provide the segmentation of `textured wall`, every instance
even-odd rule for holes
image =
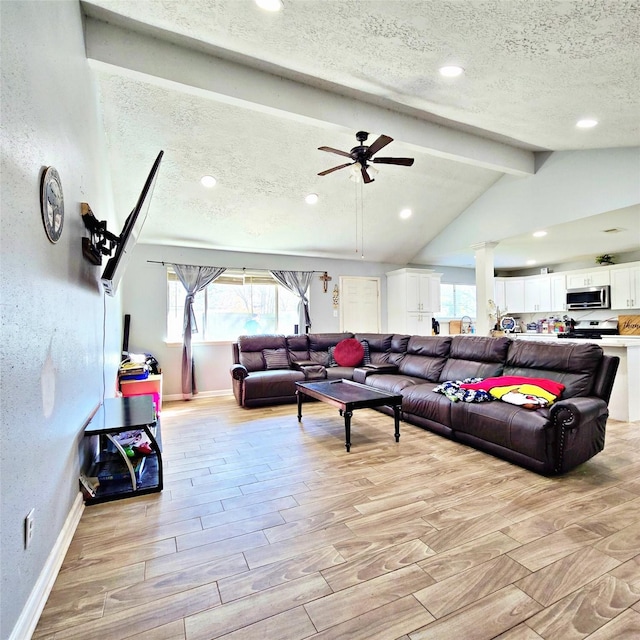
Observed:
[[[0,3],[2,63],[1,267],[0,271],[1,351],[1,524],[2,528],[0,637],[8,638],[18,619],[54,545],[77,494],[81,436],[83,425],[104,394],[113,395],[121,332],[120,300],[104,300],[98,285],[98,270],[82,259],[80,241],[84,234],[78,203],[88,201],[96,213],[108,214],[110,198],[101,128],[98,123],[96,94],[85,57],[80,9],[76,2],[22,2],[4,1]],[[50,244],[44,232],[39,205],[40,174],[43,165],[57,168],[62,181],[66,215],[62,236],[57,244]],[[25,551],[23,541],[23,521],[30,509],[35,507],[35,530],[32,545]]]
[[[129,348],[133,352],[150,352],[157,358],[163,369],[163,394],[168,395],[181,395],[180,373],[181,369],[181,347],[166,346],[166,271],[161,265],[146,263],[151,260],[202,265],[207,264],[232,268],[310,270],[327,271],[332,278],[327,293],[323,292],[319,274],[313,278],[310,290],[310,305],[313,332],[334,332],[339,330],[339,317],[334,317],[331,293],[335,284],[339,284],[339,276],[344,275],[381,277],[381,318],[383,330],[386,326],[386,282],[385,273],[402,265],[372,263],[358,260],[337,260],[222,251],[139,244],[135,249],[123,286],[123,313],[131,314],[131,328]],[[231,347],[227,344],[193,346],[199,392],[229,391],[231,387],[229,368],[231,364]]]

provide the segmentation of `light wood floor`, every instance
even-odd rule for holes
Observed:
[[[305,403],[302,424],[297,423],[295,405],[247,410],[237,407],[232,397],[166,404],[162,416],[167,488],[160,494],[87,507],[35,633],[38,640],[210,640],[286,640],[319,639],[458,640],[611,639],[640,638],[640,423],[609,422],[605,451],[564,477],[546,478],[402,422],[400,444],[393,442],[393,419],[370,409],[354,412],[351,453],[345,453],[343,423],[336,410],[322,403]]]

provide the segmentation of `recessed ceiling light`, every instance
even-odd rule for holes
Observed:
[[[528,265],[534,265],[536,264],[536,260],[527,260],[526,263]]]
[[[583,119],[579,120],[576,124],[576,127],[581,128],[590,128],[594,127],[598,125],[598,121],[594,119],[590,119],[586,118],[588,119]]]
[[[284,4],[282,0],[255,0],[256,5],[262,9],[268,11],[275,12],[279,11],[283,8]]]
[[[216,185],[217,181],[214,177],[209,175],[206,175],[201,178],[201,184],[207,188],[211,188]]]
[[[461,75],[464,71],[462,67],[454,65],[447,65],[449,66],[444,66],[439,69],[440,74],[445,77],[457,77]]]
[[[319,198],[317,194],[313,193],[309,194],[305,197],[305,199],[306,203],[310,204],[314,204],[318,202]]]
[[[543,237],[547,235],[547,232],[543,230],[541,230],[533,233],[533,236],[538,238]]]
[[[399,212],[399,217],[402,219],[408,219],[412,214],[412,210],[407,208],[404,209]]]

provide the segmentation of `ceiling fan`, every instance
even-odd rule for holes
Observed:
[[[323,176],[335,171],[355,164],[359,164],[364,183],[369,183],[375,180],[367,172],[368,162],[387,164],[393,164],[407,166],[411,166],[414,162],[414,158],[405,158],[383,157],[373,158],[372,156],[394,140],[387,135],[380,135],[369,147],[363,144],[368,139],[369,133],[364,131],[360,131],[356,133],[356,137],[360,144],[347,152],[325,146],[317,148],[323,151],[334,153],[342,156],[351,158],[352,162],[346,163],[321,172],[317,175]]]

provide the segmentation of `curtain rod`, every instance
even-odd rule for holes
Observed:
[[[173,262],[158,261],[152,260],[147,260],[146,263],[160,264],[164,266],[170,266],[174,264]],[[242,269],[243,271],[250,270],[271,270],[269,269],[258,268],[234,267],[224,267],[227,269]],[[311,270],[312,273],[319,273],[323,274],[327,272],[324,270]],[[209,267],[213,265],[187,265],[190,266],[198,266],[196,267],[204,266]],[[297,271],[290,269],[281,269],[288,271]],[[175,262],[178,264],[183,264],[179,263]]]

